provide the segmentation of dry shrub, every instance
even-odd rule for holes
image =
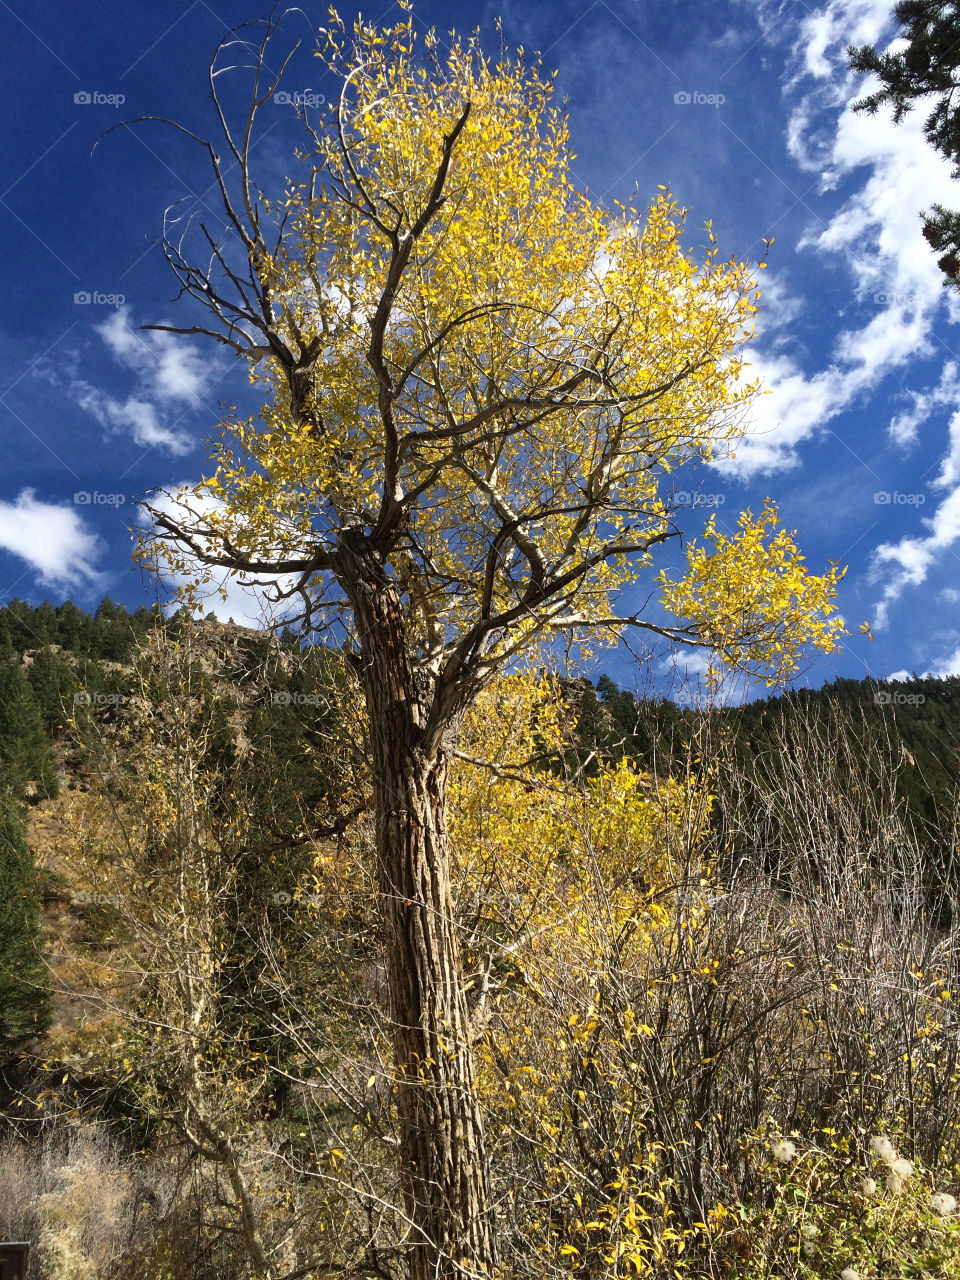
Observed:
[[[723,818],[710,842],[689,848],[685,873],[658,896],[665,915],[656,929],[632,928],[617,921],[602,893],[578,903],[577,931],[592,942],[593,969],[569,965],[558,950],[501,1005],[488,1030],[489,1098],[497,1177],[513,1275],[571,1274],[592,1280],[629,1274],[810,1275],[800,1247],[805,1197],[827,1197],[819,1228],[835,1259],[847,1244],[861,1248],[861,1274],[872,1275],[893,1246],[879,1205],[872,1228],[858,1199],[870,1134],[893,1132],[904,1155],[917,1162],[916,1206],[927,1205],[932,1191],[956,1192],[960,1167],[960,1024],[953,1007],[960,994],[960,933],[939,901],[928,849],[904,817],[895,786],[897,758],[874,750],[839,715],[784,732],[773,769],[748,766],[721,744],[701,743],[701,760],[723,778]],[[817,1169],[786,1196],[772,1147],[783,1138]],[[930,1207],[904,1218],[911,1239],[931,1241],[940,1228]],[[944,840],[952,847],[951,815],[946,815]]]
[[[103,1129],[91,1123],[46,1128],[34,1145],[7,1136],[0,1151],[0,1233],[8,1238],[32,1241],[29,1276],[31,1280],[105,1280],[124,1274],[124,1261],[136,1239],[146,1229],[156,1195],[148,1191],[133,1161],[122,1159]]]

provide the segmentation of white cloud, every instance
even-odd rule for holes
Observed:
[[[949,425],[949,450],[941,461],[940,473],[931,482],[933,486],[940,488],[948,488],[960,482],[960,410],[956,410],[951,417]]]
[[[889,432],[892,438],[901,445],[909,445],[916,441],[919,430],[939,407],[960,404],[960,377],[957,365],[951,361],[944,366],[940,380],[936,386],[924,391],[908,391],[907,397],[911,405],[896,415],[890,423]],[[951,423],[951,435],[954,430]]]
[[[886,580],[875,621],[877,628],[886,624],[890,607],[908,586],[916,587],[924,583],[932,567],[946,550],[960,538],[960,486],[956,486],[948,495],[933,514],[922,522],[929,531],[925,537],[909,536],[894,544],[882,544],[877,547],[874,557],[873,571],[875,579]]]
[[[797,42],[803,74],[820,79],[830,78],[834,75],[837,61],[849,45],[874,44],[890,22],[891,0],[832,0],[823,8],[808,14],[800,23],[800,34]]]
[[[931,667],[919,674],[926,677],[946,677],[960,674],[960,646],[950,649],[934,662]],[[903,669],[895,672],[885,678],[891,681],[905,681],[910,679],[917,673]]]
[[[950,488],[960,483],[960,407],[960,372],[956,363],[949,361],[944,367],[939,381],[934,387],[918,392],[907,392],[910,406],[897,415],[890,424],[890,434],[900,444],[911,444],[918,438],[919,430],[939,408],[953,408],[948,427],[949,447],[941,461],[939,474],[930,482],[936,488]]]
[[[858,385],[875,385],[878,378],[930,351],[928,336],[930,315],[897,303],[882,308],[863,328],[843,331],[836,336],[835,353],[839,361],[850,366],[848,376]]]
[[[801,244],[819,251],[843,255],[863,297],[878,293],[911,310],[935,310],[943,298],[942,279],[936,260],[921,233],[920,207],[953,200],[955,192],[948,162],[938,155],[922,136],[922,112],[911,112],[900,125],[894,126],[888,112],[871,116],[851,110],[863,86],[850,85],[848,101],[836,120],[831,149],[811,167],[826,185],[846,178],[865,165],[871,169],[865,180],[819,232],[809,234]]]
[[[120,401],[87,383],[77,380],[71,386],[80,407],[94,416],[103,426],[113,430],[129,432],[136,443],[146,446],[156,446],[164,448],[176,455],[182,455],[192,448],[190,438],[175,426],[166,427],[162,424],[156,407],[148,401],[132,396]]]
[[[940,660],[929,673],[936,676],[951,676],[960,674],[960,646],[951,653]]]
[[[136,390],[131,394],[121,399],[77,376],[70,382],[71,391],[79,406],[91,414],[108,430],[129,433],[135,442],[144,446],[162,448],[175,455],[188,453],[195,443],[179,423],[186,409],[202,406],[201,396],[210,377],[211,365],[196,346],[181,336],[158,331],[140,331],[134,325],[128,308],[118,308],[108,319],[94,327],[116,361],[136,374]]]
[[[40,582],[63,590],[79,586],[92,588],[99,585],[101,578],[93,566],[103,549],[100,539],[87,528],[76,510],[71,507],[37,500],[33,489],[25,488],[13,502],[0,501],[0,547],[26,561],[37,574]]]
[[[919,208],[936,202],[955,203],[955,187],[948,164],[922,138],[923,111],[910,113],[901,125],[893,126],[889,111],[870,116],[852,111],[852,103],[869,90],[869,83],[846,70],[846,49],[850,44],[875,43],[890,24],[889,0],[833,0],[799,22],[795,64],[784,85],[789,102],[787,148],[799,167],[819,177],[821,190],[833,189],[862,170],[865,178],[822,227],[810,230],[797,250],[840,259],[853,280],[855,299],[868,310],[864,323],[839,332],[826,368],[810,374],[792,360],[771,355],[761,309],[759,354],[752,357],[753,373],[759,373],[771,393],[754,408],[732,469],[743,477],[797,465],[798,446],[893,371],[932,351],[931,329],[945,296],[935,258],[921,235]],[[902,440],[911,439],[911,418],[900,416],[893,433]],[[791,312],[782,290],[774,295],[774,312]]]
[[[921,235],[919,211],[936,203],[956,205],[956,186],[948,163],[928,144],[921,131],[926,113],[922,105],[895,127],[888,108],[873,116],[853,112],[851,103],[876,85],[851,76],[845,65],[848,44],[876,44],[889,26],[889,6],[869,0],[833,0],[801,23],[801,66],[789,87],[794,90],[807,76],[819,82],[793,106],[788,134],[791,153],[802,168],[819,175],[822,190],[834,189],[863,169],[866,177],[823,227],[804,238],[804,249],[843,258],[862,304],[878,308],[866,323],[838,334],[832,356],[842,372],[837,397],[848,402],[861,390],[875,386],[890,372],[934,351],[932,324],[945,308],[951,321],[960,318],[957,301],[945,293],[935,257]],[[960,536],[960,380],[956,362],[947,361],[935,386],[907,393],[908,405],[889,422],[888,435],[900,445],[912,445],[936,410],[950,407],[949,445],[932,485],[946,492],[936,511],[922,519],[923,531],[877,547],[872,563],[873,578],[883,584],[874,625],[885,626],[892,606],[906,590],[920,587]],[[770,466],[795,460],[798,442],[817,431],[817,424],[795,407],[797,387],[782,402],[786,413],[778,437],[767,437],[754,456]],[[820,375],[800,376],[811,387]],[[834,121],[834,129],[823,129],[821,121]]]
[[[209,377],[209,362],[202,357],[197,347],[179,335],[135,328],[128,308],[118,308],[106,321],[94,327],[118,361],[134,371],[152,397],[162,401],[197,402]]]
[[[768,392],[756,400],[750,411],[746,438],[736,446],[734,458],[717,460],[717,468],[744,478],[796,466],[800,460],[797,446],[842,411],[866,382],[866,378],[854,379],[835,366],[810,376],[802,372],[793,359],[780,355],[758,355],[754,352],[747,372],[751,378],[760,378]]]
[[[790,293],[783,277],[767,269],[763,276],[760,298],[760,311],[757,318],[757,331],[762,341],[768,334],[789,324],[803,311],[805,304],[803,298]]]
[[[245,585],[233,574],[218,569],[206,570],[196,558],[185,556],[186,567],[183,573],[164,573],[163,577],[168,587],[175,591],[190,582],[196,582],[208,572],[213,572],[213,581],[201,590],[204,611],[213,612],[222,622],[231,619],[240,624],[256,628],[265,628],[283,616],[267,597],[264,586]],[[163,514],[185,522],[192,522],[208,513],[223,511],[226,503],[208,493],[196,494],[194,483],[184,481],[170,486],[150,499],[151,505]],[[276,585],[285,590],[292,586],[295,580],[291,575],[276,578]],[[139,521],[142,527],[150,528],[150,514],[143,509]],[[196,541],[204,550],[210,543],[200,536]],[[168,607],[171,611],[179,606],[175,602]]]

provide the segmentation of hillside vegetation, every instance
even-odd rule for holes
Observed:
[[[610,682],[506,676],[464,725],[452,792],[456,924],[465,968],[502,1239],[511,1277],[729,1276],[957,1275],[960,1242],[950,1203],[960,1184],[959,954],[953,912],[959,681],[841,682],[741,707],[702,711],[634,696]],[[0,1145],[0,1236],[34,1241],[30,1276],[129,1280],[403,1276],[404,1224],[394,1158],[397,1128],[365,742],[355,677],[339,653],[231,625],[123,611],[106,600],[93,617],[70,605],[0,609]]]

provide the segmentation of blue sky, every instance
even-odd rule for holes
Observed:
[[[932,202],[960,205],[960,187],[921,137],[922,112],[895,130],[888,118],[853,115],[848,106],[865,88],[844,69],[847,44],[890,40],[890,0],[767,1],[763,0],[500,0],[496,3],[416,4],[417,26],[484,32],[492,50],[499,14],[507,46],[540,51],[568,104],[578,184],[606,202],[669,186],[688,213],[688,242],[699,245],[708,218],[724,252],[756,260],[767,237],[775,236],[750,363],[768,387],[735,460],[700,472],[689,484],[703,495],[684,526],[693,535],[712,509],[724,528],[772,495],[815,570],[834,559],[849,566],[840,605],[853,631],[842,653],[814,661],[801,680],[816,685],[840,675],[960,671],[960,298],[943,289],[917,214]],[[134,607],[159,593],[130,563],[134,501],[149,489],[199,479],[207,439],[226,404],[252,408],[243,367],[200,341],[140,332],[142,323],[184,320],[173,301],[174,283],[155,244],[165,206],[217,215],[201,149],[154,123],[103,132],[134,115],[170,116],[203,134],[213,131],[205,73],[210,54],[228,26],[264,15],[250,0],[159,1],[0,0],[0,26],[7,67],[0,89],[3,120],[0,208],[5,266],[0,321],[0,599],[72,599],[89,608],[105,594]],[[291,40],[304,39],[283,81],[286,92],[323,94],[325,84],[308,46],[327,6],[307,4],[284,21]],[[256,158],[265,181],[283,179],[294,134],[291,108],[278,104],[266,116]],[[386,4],[363,9],[372,20],[396,20],[399,9]],[[628,662],[610,659],[609,671],[630,684]],[[234,592],[225,611],[240,619],[248,607]],[[873,643],[856,633],[867,618],[875,625]]]

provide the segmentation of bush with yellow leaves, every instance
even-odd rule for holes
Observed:
[[[706,1228],[683,1213],[675,1181],[684,1143],[662,1141],[652,1125],[648,1072],[654,1032],[641,1015],[648,984],[663,963],[652,942],[670,935],[674,961],[683,936],[674,929],[678,918],[692,923],[704,910],[705,869],[696,858],[710,799],[690,774],[656,779],[626,760],[601,763],[593,775],[560,767],[573,714],[560,682],[527,673],[506,677],[492,687],[465,724],[461,753],[452,782],[452,833],[462,934],[467,940],[465,963],[472,982],[474,1031],[504,1238],[510,1275],[654,1276],[681,1264],[686,1249]]]

